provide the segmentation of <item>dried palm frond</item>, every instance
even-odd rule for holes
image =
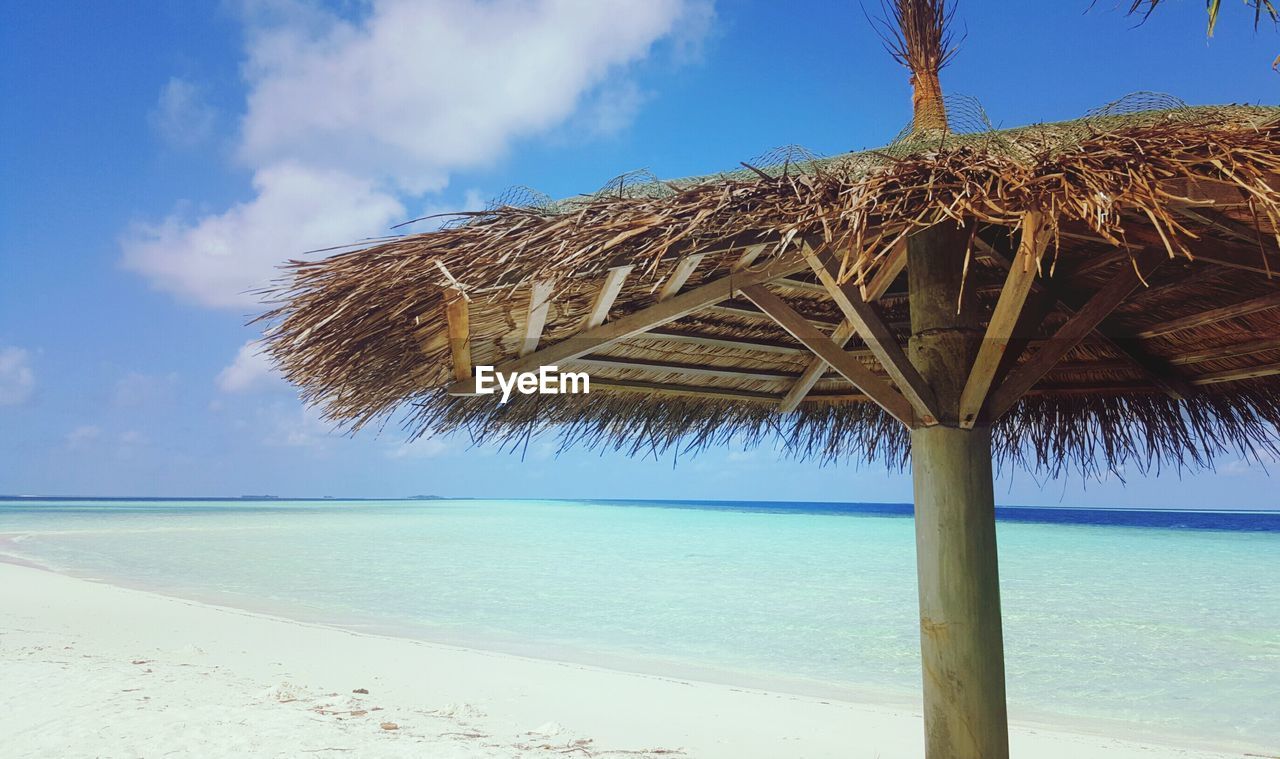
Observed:
[[[1273,23],[1280,19],[1280,12],[1271,0],[1245,0],[1245,4],[1254,11],[1254,24],[1255,30],[1259,27],[1263,19],[1264,13]],[[1132,15],[1141,13],[1143,22],[1162,5],[1163,0],[1133,0],[1128,13]],[[1206,7],[1208,16],[1207,35],[1211,37],[1214,33],[1221,8],[1221,0],[1206,0]]]
[[[1165,364],[1195,352],[1209,357],[1178,368],[1206,381],[1201,393],[1181,403],[1165,396],[1105,346],[1083,346],[1071,359],[1077,366],[1048,377],[994,429],[1006,461],[1043,469],[1205,463],[1218,453],[1273,446],[1280,417],[1280,373],[1247,381],[1218,383],[1221,373],[1280,367],[1280,346],[1255,345],[1280,332],[1280,309],[1165,334],[1161,323],[1239,301],[1274,296],[1277,284],[1269,279],[1280,220],[1280,109],[1256,107],[1181,108],[1128,115],[1107,110],[1082,121],[903,143],[891,155],[878,151],[788,163],[785,172],[748,171],[639,186],[533,207],[500,206],[471,216],[469,222],[317,260],[293,262],[270,296],[265,345],[275,364],[328,418],[354,429],[401,414],[410,435],[468,431],[481,440],[518,441],[543,431],[559,431],[566,443],[658,451],[778,437],[798,455],[829,459],[872,457],[901,462],[906,434],[886,414],[838,380],[825,380],[796,411],[779,416],[776,403],[808,359],[772,321],[698,312],[674,326],[709,337],[769,344],[773,351],[700,350],[695,361],[707,368],[735,366],[755,373],[749,378],[708,380],[704,395],[618,392],[526,399],[499,407],[491,396],[459,399],[441,390],[455,378],[446,319],[446,291],[461,291],[470,299],[469,348],[475,364],[498,364],[516,357],[532,282],[556,282],[542,338],[548,346],[576,336],[611,268],[633,267],[609,314],[614,319],[654,305],[657,289],[683,258],[701,257],[690,287],[731,274],[747,246],[762,244],[753,268],[792,254],[786,242],[804,239],[835,253],[849,282],[863,284],[880,272],[897,240],[914,230],[946,220],[1013,230],[1032,208],[1050,218],[1051,254],[1070,286],[1087,293],[1101,288],[1135,247],[1156,246],[1170,257],[1165,278],[1148,279],[1150,294],[1116,312],[1125,334],[1153,333],[1148,345]],[[641,386],[689,382],[644,361],[692,363],[687,345],[623,342],[599,358],[631,361],[632,368],[603,376]],[[1187,196],[1198,186],[1235,199],[1236,216],[1207,224],[1179,212],[1210,213]],[[807,317],[834,327],[841,317],[830,300],[794,287],[785,294]],[[899,341],[905,338],[906,300],[891,293],[880,304]],[[1230,268],[1205,268],[1224,234],[1244,239]],[[991,304],[1003,279],[975,270],[972,287]],[[1248,342],[1252,355],[1230,352]]]

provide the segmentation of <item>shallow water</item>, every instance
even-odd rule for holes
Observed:
[[[913,530],[909,506],[802,504],[471,501],[320,502],[0,501],[0,551],[65,571],[189,597],[377,631],[804,692],[915,702],[919,686]],[[1280,515],[1005,509],[998,527],[1011,714],[1015,717],[1274,750],[1280,744]]]

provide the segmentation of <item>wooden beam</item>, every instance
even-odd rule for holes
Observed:
[[[725,304],[708,307],[704,312],[708,314],[728,317],[754,319],[770,322],[774,322],[769,315],[757,310],[750,309],[731,304]],[[839,326],[839,322],[831,322],[820,319],[805,317],[808,322],[819,329],[832,330]]]
[[[887,412],[908,426],[915,426],[911,404],[889,384],[815,328],[781,299],[760,285],[741,288],[744,295],[773,318],[794,337],[824,360],[859,389],[870,397]]]
[[[907,244],[905,236],[897,243],[870,282],[861,287],[864,301],[871,302],[879,300],[905,268],[907,255]],[[780,406],[780,412],[785,413],[795,410],[823,374],[828,366],[824,360],[814,356],[800,378],[788,393]],[[832,339],[839,347],[844,347],[857,331],[847,319],[839,325],[832,335]]]
[[[519,355],[524,356],[532,353],[536,350],[544,328],[550,304],[550,300],[554,287],[552,282],[546,281],[541,281],[532,283],[525,321],[525,331],[519,350]]]
[[[594,299],[590,310],[584,322],[584,328],[590,329],[604,323],[607,319],[608,313],[630,273],[634,267],[629,265],[610,269],[606,275],[602,284]]]
[[[659,292],[657,299],[660,303],[667,300],[679,293],[703,259],[703,254],[697,254],[680,259]]]
[[[1269,294],[1230,305],[1175,319],[1166,320],[1158,325],[1137,333],[1136,337],[1145,339],[1164,335],[1183,330],[1196,328],[1280,306],[1280,290]]]
[[[780,396],[770,393],[755,391],[664,383],[591,377],[590,384],[592,390],[601,389],[629,392],[722,400],[777,403]]]
[[[472,363],[469,326],[469,303],[465,294],[459,288],[447,288],[444,292],[448,336],[455,380],[464,380],[472,376]]]
[[[1178,199],[1186,200],[1197,206],[1224,206],[1229,207],[1246,205],[1247,201],[1241,189],[1236,185],[1229,182],[1202,178],[1175,178],[1160,183],[1161,189]]]
[[[994,422],[1002,416],[1069,352],[1073,349],[1090,333],[1142,283],[1133,266],[1125,266],[1101,289],[1096,292],[1080,310],[1076,311],[1048,342],[1043,345],[1029,360],[1013,370],[995,392],[991,394],[987,406],[987,422]],[[1168,258],[1163,250],[1147,249],[1138,254],[1137,265],[1146,276]]]
[[[732,271],[740,271],[749,268],[764,251],[768,245],[764,244],[758,244],[747,247],[736,262],[732,265]]]
[[[1273,337],[1234,344],[1184,353],[1169,359],[1169,363],[1176,365],[1185,365],[1249,355],[1275,350],[1280,350],[1280,338]]]
[[[794,373],[747,368],[714,366],[710,365],[645,359],[590,355],[573,359],[571,363],[592,366],[628,370],[634,370],[731,379],[766,381],[791,381],[797,379],[798,375]]]
[[[1215,229],[1232,238],[1264,250],[1266,245],[1264,241],[1265,237],[1258,229],[1238,221],[1222,213],[1201,207],[1171,204],[1170,209],[1185,218],[1208,225],[1211,229]]]
[[[789,288],[805,292],[825,295],[826,291],[825,287],[819,283],[805,281],[792,278],[783,278],[778,280],[774,283],[776,286]]]
[[[1129,362],[1131,366],[1144,374],[1147,379],[1172,398],[1179,399],[1190,397],[1194,392],[1192,386],[1176,374],[1164,360],[1149,354],[1139,346],[1133,338],[1126,338],[1108,326],[1105,319],[1093,332],[1098,341]],[[1055,308],[1063,310],[1070,316],[1081,308],[1085,300],[1065,291],[1051,282],[1042,281],[1033,284],[1033,290],[1042,291],[1046,300],[1042,307],[1050,311]],[[1012,262],[980,236],[975,236],[975,245],[983,250],[1001,266],[1007,269],[1012,266]],[[1012,370],[1013,364],[1009,361],[1005,361],[1000,371]],[[1032,342],[1023,340],[1023,349]],[[1020,326],[1015,328],[1015,332],[1024,328]],[[1130,265],[1126,260],[1122,265]],[[1140,293],[1145,295],[1150,289]]]
[[[789,413],[795,410],[826,372],[829,366],[825,360],[819,357],[814,357],[783,398],[779,408],[780,413]],[[856,332],[851,322],[845,321],[836,328],[830,338],[835,345],[843,349]]]
[[[1204,385],[1243,380],[1280,374],[1280,362],[1260,366],[1240,368],[1207,374],[1192,379],[1192,383],[1198,385]]]
[[[894,247],[871,280],[863,286],[862,293],[863,299],[868,302],[874,302],[880,299],[905,268],[907,259],[907,240],[905,235]]]
[[[536,371],[538,367],[553,365],[594,352],[605,346],[661,326],[694,312],[729,298],[745,287],[762,283],[803,270],[805,263],[796,255],[775,260],[757,271],[731,274],[675,296],[668,300],[579,333],[550,346],[496,366],[494,371],[506,374],[514,372]],[[447,392],[456,395],[469,395],[475,392],[474,378],[463,381],[457,381],[448,386]]]
[[[803,254],[833,300],[864,342],[873,353],[913,408],[921,423],[928,425],[936,423],[939,416],[936,399],[932,390],[907,357],[901,346],[872,305],[863,300],[860,288],[851,284],[840,285],[837,281],[833,262],[826,260],[806,244],[801,246]]]
[[[962,428],[972,429],[975,425],[1014,333],[1038,272],[1040,259],[1049,241],[1049,230],[1044,227],[1042,214],[1037,211],[1028,211],[1023,215],[1021,241],[1014,259],[1007,268],[1007,276],[959,401],[958,421]]]
[[[656,328],[634,336],[629,341],[644,340],[666,341],[720,348],[788,355],[811,355],[809,351],[802,347],[757,339],[743,339],[708,335],[700,333],[690,333],[661,328]]]

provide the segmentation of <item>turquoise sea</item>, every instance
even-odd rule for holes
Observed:
[[[80,576],[317,622],[485,648],[832,697],[915,704],[919,687],[913,530],[909,505],[445,500],[377,501],[0,501],[0,553]],[[1002,508],[998,526],[1011,716],[1099,731],[1280,753],[1280,513],[1115,511]]]

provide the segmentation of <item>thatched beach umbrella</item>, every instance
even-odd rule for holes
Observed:
[[[1209,464],[1215,454],[1274,452],[1280,420],[1280,288],[1271,273],[1280,268],[1280,108],[1186,106],[1151,96],[1127,99],[1077,121],[994,132],[975,109],[943,101],[937,71],[947,58],[945,3],[903,0],[892,49],[912,70],[916,93],[914,123],[886,149],[822,159],[786,150],[728,173],[670,182],[626,175],[593,195],[555,202],[528,193],[432,233],[408,235],[314,262],[293,262],[267,317],[269,352],[307,399],[353,429],[400,413],[412,436],[464,430],[479,439],[515,444],[546,430],[571,443],[641,453],[780,438],[793,455],[818,459],[876,458],[913,469],[927,745],[930,758],[1001,757],[1008,754],[992,476],[993,461],[1054,473]],[[550,367],[590,371],[590,394],[475,396],[474,367],[491,365],[504,374]]]

